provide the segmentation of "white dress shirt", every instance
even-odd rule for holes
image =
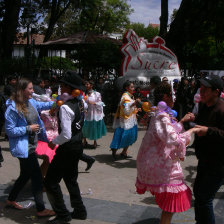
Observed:
[[[71,139],[72,135],[71,127],[72,123],[73,122],[75,118],[75,114],[68,105],[63,105],[60,107],[59,114],[59,118],[61,122],[60,125],[61,129],[61,133],[54,139],[53,138],[52,143],[58,145],[56,144],[61,145],[67,142]],[[86,110],[88,106],[87,105],[83,100],[84,105],[84,109]]]

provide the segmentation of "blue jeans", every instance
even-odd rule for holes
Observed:
[[[199,161],[197,169],[197,175],[195,180],[194,187],[193,192],[194,190],[195,201],[194,205],[195,209],[195,219],[197,224],[215,224],[215,218],[213,208],[213,201],[217,192],[223,183],[224,179],[224,167],[220,166],[216,166],[215,164],[209,164],[209,165],[205,162],[199,160]]]
[[[45,207],[43,199],[43,195],[42,191],[43,189],[43,185],[41,171],[39,165],[38,160],[35,153],[33,153],[28,156],[28,158],[18,158],[20,163],[20,175],[16,181],[9,195],[8,200],[13,201],[15,201],[18,195],[29,179],[31,178],[32,187],[32,191],[34,198],[36,206],[38,212],[42,211],[46,208]]]

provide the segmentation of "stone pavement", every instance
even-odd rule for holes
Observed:
[[[78,180],[82,194],[84,203],[87,207],[88,219],[84,221],[72,220],[70,224],[115,224],[159,224],[159,219],[161,212],[150,193],[139,195],[135,193],[136,165],[136,158],[138,150],[145,132],[143,128],[139,128],[139,135],[138,140],[134,145],[129,148],[129,153],[133,158],[125,160],[121,160],[113,161],[109,147],[113,134],[113,130],[108,127],[108,134],[98,141],[99,147],[94,150],[85,150],[86,154],[94,156],[96,160],[89,172],[85,172],[86,164],[80,160],[79,169],[79,176]],[[39,224],[46,223],[47,218],[37,219],[35,211],[34,204],[30,189],[30,184],[29,182],[17,200],[29,208],[20,211],[5,207],[5,201],[12,185],[19,174],[19,168],[18,159],[12,157],[8,148],[8,142],[3,141],[3,137],[0,137],[0,143],[3,148],[3,155],[5,160],[2,164],[0,171],[0,224]],[[188,148],[186,159],[182,164],[187,184],[192,188],[196,172],[196,166],[197,162],[192,148]],[[217,224],[224,224],[224,188],[221,188],[216,197],[214,204],[216,219]],[[194,210],[193,207],[184,213],[175,214],[172,220],[173,224],[177,223],[182,224],[194,224]],[[61,186],[67,206],[71,210],[68,193],[62,180]],[[47,207],[50,208],[50,205],[44,192],[44,197]],[[88,143],[94,143],[90,141]]]

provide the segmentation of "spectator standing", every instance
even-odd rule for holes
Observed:
[[[96,91],[98,91],[101,95],[102,96],[103,96],[104,86],[104,79],[101,77],[100,77],[97,82],[96,87]]]
[[[190,80],[190,85],[187,92],[186,104],[188,105],[184,105],[187,107],[187,112],[192,112],[195,104],[194,101],[194,97],[197,92],[197,84],[195,79],[191,79],[193,80]]]
[[[187,78],[186,77],[182,77],[176,93],[175,109],[177,110],[178,118],[178,120],[182,120],[180,119],[187,113],[187,109],[186,105],[187,99],[188,90],[189,86],[189,82]]]
[[[169,82],[168,78],[167,77],[163,77],[162,80],[162,82]]]
[[[145,97],[144,96],[141,92],[141,88],[140,87],[136,87],[135,92],[133,95],[135,99],[139,99],[144,102],[145,101],[146,101]],[[138,123],[143,116],[144,116],[145,112],[143,110],[139,110],[136,116],[137,116],[137,117]],[[142,103],[138,103],[136,106],[138,107],[136,108],[140,108],[142,107]]]
[[[15,93],[15,89],[17,82],[17,76],[15,75],[10,75],[7,79],[7,84],[4,88],[4,95],[7,99],[11,97],[13,93],[14,91]]]
[[[154,104],[154,90],[156,87],[157,86],[161,83],[161,78],[158,76],[152,76],[150,79],[150,84],[149,88],[150,92],[148,96],[147,95],[148,100],[153,107]]]
[[[32,83],[34,83],[33,87],[35,95],[36,94],[41,95],[46,94],[45,87],[45,83],[43,79],[37,79]]]

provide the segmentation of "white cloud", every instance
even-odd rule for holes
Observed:
[[[158,24],[160,23],[159,18],[161,14],[161,0],[130,0],[129,3],[131,6],[135,11],[135,12],[130,15],[130,21],[133,22],[138,23],[136,22],[143,23],[144,23],[146,27],[149,23],[153,23]],[[177,8],[178,10],[181,0],[169,0],[169,18],[172,13],[174,8]]]

